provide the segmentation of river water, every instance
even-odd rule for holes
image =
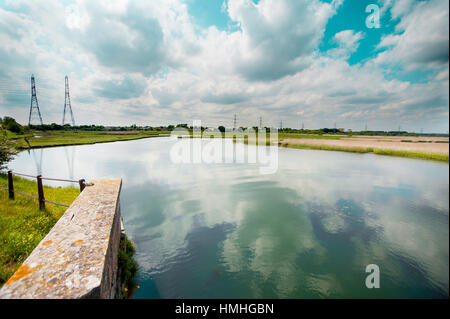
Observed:
[[[9,166],[18,172],[33,174],[40,173],[47,177],[95,179],[109,177],[123,177],[121,208],[127,234],[135,243],[137,250],[135,257],[140,267],[135,298],[414,298],[449,297],[449,164],[437,162],[363,154],[279,148],[278,153],[278,170],[273,174],[261,175],[258,165],[241,163],[205,164],[173,163],[170,156],[171,147],[179,141],[168,138],[153,138],[133,141],[42,149],[21,152]],[[368,264],[378,265],[380,272],[380,288],[368,289],[365,284]]]

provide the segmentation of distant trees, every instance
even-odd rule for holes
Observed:
[[[23,127],[18,123],[17,123],[15,119],[11,117],[5,116],[0,122],[3,129],[4,129],[17,134],[21,134],[23,131]]]
[[[15,151],[11,142],[7,139],[6,132],[5,130],[1,130],[0,133],[0,170],[5,168],[5,164],[9,162],[13,157],[15,153]]]
[[[13,143],[8,139],[7,132],[8,131],[18,134],[21,134],[23,131],[23,127],[14,120],[16,119],[6,116],[0,119],[0,170],[5,168],[6,164],[11,160],[16,152],[13,146]]]
[[[29,128],[32,129],[42,131],[48,131],[69,130],[74,130],[93,131],[104,131],[106,130],[104,126],[100,125],[86,125],[72,126],[69,124],[60,125],[55,123],[50,123],[52,124],[34,125],[30,125]]]
[[[334,134],[337,133],[341,133],[339,129],[335,128],[324,128],[320,130],[322,131],[322,132],[326,134],[330,134],[330,133]]]

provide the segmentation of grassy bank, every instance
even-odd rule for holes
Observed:
[[[121,295],[116,297],[120,298],[118,299],[128,298],[132,296],[136,288],[137,288],[135,280],[138,269],[138,265],[133,256],[135,253],[135,247],[133,243],[125,234],[121,234],[121,238],[119,247],[118,260],[118,266],[120,275],[120,279],[122,284],[124,288]]]
[[[32,251],[51,229],[67,208],[47,203],[45,210],[40,211],[38,201],[35,199],[18,194],[15,195],[15,200],[9,200],[7,191],[0,189],[0,287],[12,275]],[[60,188],[55,188],[44,186],[44,192],[46,199],[70,205],[79,194],[79,189],[74,187]],[[37,183],[32,181],[14,176],[14,190],[37,196]],[[7,176],[0,173],[0,186],[7,187]]]
[[[351,135],[329,135],[309,134],[305,134],[285,133],[278,133],[278,137],[281,139],[286,138],[291,138],[310,139],[318,139],[337,140],[352,137]]]
[[[303,144],[280,143],[279,145],[283,147],[301,149],[311,149],[318,150],[337,151],[359,153],[372,153],[380,155],[384,155],[404,157],[422,159],[449,162],[449,155],[441,154],[418,152],[402,151],[398,150],[376,149],[369,147],[365,148],[361,147],[348,147],[329,145],[320,145],[303,143]]]
[[[14,139],[16,148],[20,150],[23,149],[49,147],[57,146],[78,145],[111,142],[132,140],[146,138],[157,137],[162,134],[166,134],[169,132],[153,132],[155,131],[147,132],[136,131],[126,132],[113,132],[69,131],[51,131],[49,132],[34,132],[34,136],[25,136],[20,139],[17,135]]]
[[[420,159],[433,160],[440,161],[449,162],[449,155],[443,154],[429,153],[417,152],[403,151],[397,150],[375,149],[374,148],[373,153],[380,155],[398,156],[403,157],[415,158]]]

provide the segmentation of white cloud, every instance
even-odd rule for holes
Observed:
[[[323,3],[319,1],[301,0],[287,0],[283,1],[263,0],[257,4],[249,0],[228,0],[228,11],[230,18],[238,23],[242,31],[239,43],[234,57],[236,71],[249,80],[274,80],[289,74],[293,74],[306,67],[310,56],[317,47],[319,42],[323,35],[327,21],[336,12],[333,4]]]
[[[29,105],[29,75],[35,72],[38,88],[38,96],[45,122],[60,122],[64,93],[64,75],[69,75],[75,118],[78,123],[162,125],[168,123],[186,123],[196,118],[211,126],[232,125],[233,113],[238,114],[239,126],[255,125],[261,115],[265,125],[277,125],[282,119],[286,126],[298,127],[302,121],[308,128],[332,126],[335,119],[344,127],[362,128],[367,121],[372,128],[387,129],[397,126],[400,118],[405,121],[401,127],[427,128],[420,118],[427,120],[431,128],[437,124],[444,132],[448,126],[448,67],[436,54],[442,56],[442,43],[448,43],[448,7],[435,1],[396,8],[400,20],[395,34],[385,37],[379,47],[387,49],[365,64],[348,65],[347,58],[356,51],[366,34],[352,30],[344,30],[333,36],[338,47],[323,53],[317,50],[328,21],[335,13],[342,1],[333,2],[281,0],[277,1],[261,0],[256,5],[253,1],[229,0],[225,9],[240,28],[223,31],[213,26],[203,29],[192,23],[186,4],[179,0],[161,1],[134,1],[128,5],[118,2],[93,2],[80,0],[68,6],[49,0],[38,3],[31,1],[14,2],[28,8],[21,14],[0,9],[0,98],[0,113],[13,116],[25,124]],[[411,68],[421,65],[437,69],[426,84],[414,84],[404,81],[384,78],[387,71],[402,64]],[[432,22],[428,17],[434,13]]]
[[[344,30],[335,34],[333,40],[338,44],[337,48],[329,51],[328,54],[333,56],[347,59],[349,56],[357,50],[359,46],[359,42],[363,37],[362,32],[356,32],[352,30]]]
[[[75,4],[73,4],[66,7],[65,12],[66,26],[70,29],[79,29],[84,31],[85,27],[90,23],[89,15],[85,11],[81,11],[79,6]]]
[[[449,5],[447,1],[435,0],[416,3],[412,11],[404,16],[396,27],[396,34],[391,34],[384,37],[377,48],[389,48],[379,54],[376,61],[379,63],[400,63],[407,69],[414,69],[424,67],[436,68],[448,64],[449,52]],[[398,9],[411,6],[399,5],[408,2],[399,2],[394,4],[391,10],[393,16],[397,16],[407,11]]]

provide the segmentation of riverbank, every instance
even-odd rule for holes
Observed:
[[[346,135],[333,134],[329,135],[285,133],[279,133],[278,142],[281,147],[323,150],[378,154],[449,162],[449,137],[380,136]],[[169,131],[86,131],[35,131],[33,134],[21,137],[16,135],[10,137],[14,144],[16,149],[20,150],[36,148],[103,143],[119,141],[124,141],[164,136],[170,135]],[[245,132],[223,132],[221,137],[245,136]],[[190,131],[189,137],[194,137]]]
[[[280,139],[279,145],[283,147],[301,149],[307,149],[364,153],[372,153],[380,155],[384,155],[402,157],[449,162],[448,143],[442,142],[410,142],[382,141],[346,139],[337,141],[335,140],[308,140],[308,141],[297,139]]]
[[[10,200],[7,191],[0,189],[0,286],[7,281],[50,230],[67,209],[67,207],[48,204],[45,210],[39,210],[39,205],[37,200],[17,193],[14,200]],[[79,194],[79,189],[74,187],[56,188],[44,186],[45,199],[70,205]],[[14,186],[15,190],[21,192],[37,196],[37,183],[26,179],[14,176]],[[0,174],[0,186],[7,188],[8,183],[7,175]]]
[[[112,131],[105,132],[79,131],[48,131],[44,132],[35,132],[32,137],[29,135],[24,137],[16,136],[13,140],[16,149],[21,150],[35,148],[39,148],[61,146],[78,145],[102,143],[120,141],[124,141],[147,138],[156,137],[167,134],[169,132],[153,131],[128,131],[124,132]]]
[[[268,145],[276,143],[281,147],[300,149],[307,149],[348,152],[361,153],[373,153],[379,155],[384,155],[402,157],[449,162],[449,139],[446,137],[410,137],[406,138],[401,136],[336,136],[301,135],[295,134],[280,134],[277,140],[273,141],[266,140],[265,144]],[[258,144],[258,140],[247,138],[245,136],[241,139],[246,145],[252,140],[253,143]]]

